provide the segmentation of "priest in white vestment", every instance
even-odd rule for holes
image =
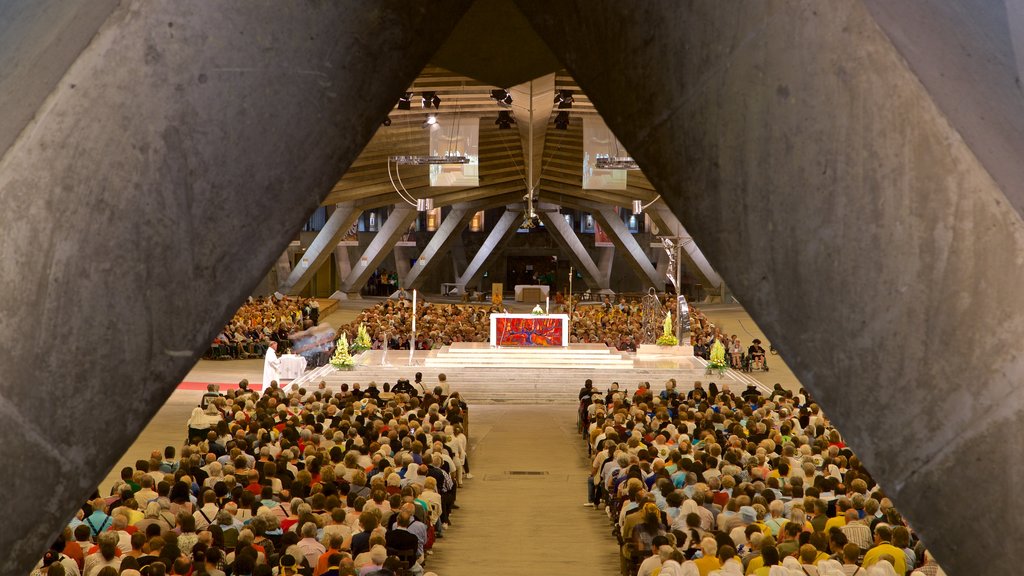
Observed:
[[[264,390],[270,389],[271,382],[276,382],[280,383],[280,360],[277,355],[276,351],[278,347],[278,342],[271,342],[267,349],[264,362],[263,381]]]

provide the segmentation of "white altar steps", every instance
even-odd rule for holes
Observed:
[[[424,366],[440,368],[457,367],[465,368],[482,367],[533,368],[596,369],[628,369],[634,366],[633,358],[603,344],[577,344],[566,347],[512,347],[494,348],[485,343],[458,343],[441,348],[424,359]]]

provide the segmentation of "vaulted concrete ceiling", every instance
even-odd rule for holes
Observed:
[[[511,107],[499,105],[491,96],[491,90],[500,88],[432,65],[425,68],[407,91],[413,94],[411,110],[392,109],[389,115],[391,126],[380,126],[370,142],[322,203],[326,205],[377,196],[382,204],[403,202],[395,187],[403,186],[416,198],[435,198],[473,189],[429,186],[428,166],[392,166],[388,174],[388,157],[396,155],[426,154],[429,146],[430,131],[422,125],[428,114],[435,114],[439,122],[479,122],[480,189],[502,194],[511,186],[519,186],[525,196],[527,188],[531,81],[508,88],[514,99]],[[628,208],[636,198],[648,203],[657,197],[657,192],[640,170],[630,171],[628,190],[582,190],[583,144],[582,116],[598,114],[590,100],[568,73],[563,70],[533,80],[534,124],[534,175],[542,201],[557,202],[559,197],[574,197]],[[552,120],[559,111],[553,104],[554,93],[568,89],[575,95],[567,130],[556,129]],[[420,99],[423,92],[435,92],[441,99],[440,108],[422,108]],[[501,111],[511,112],[517,122],[511,129],[500,129],[495,121]]]

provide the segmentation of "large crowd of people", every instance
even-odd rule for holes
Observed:
[[[795,395],[778,385],[766,398],[754,385],[738,392],[699,382],[683,392],[672,379],[658,392],[643,384],[630,394],[613,383],[607,391],[598,391],[589,380],[580,391],[579,426],[592,459],[587,505],[606,513],[620,545],[620,572],[625,576],[722,576],[745,575],[768,576],[935,576],[943,573],[908,525],[804,389]]]
[[[620,297],[616,299],[607,296],[601,301],[583,303],[573,300],[570,343],[603,343],[620,350],[635,351],[643,341],[643,310],[639,300]],[[489,314],[505,311],[503,307],[493,304],[449,304],[431,303],[421,298],[417,305],[417,331],[416,348],[423,350],[434,349],[460,342],[487,342],[489,338]],[[354,321],[340,328],[339,332],[345,332],[352,341],[360,324],[365,325],[371,337],[373,348],[407,349],[411,346],[412,320],[412,302],[400,294],[398,298],[385,300],[362,311]],[[691,321],[691,341],[698,356],[707,358],[713,341],[717,338],[729,347],[741,347],[739,336],[726,334],[700,311],[692,307],[689,312]],[[551,305],[551,312],[566,313],[570,307],[561,294],[557,294]],[[675,313],[675,299],[666,296],[662,305],[664,311]],[[753,347],[760,345],[759,341],[749,349],[738,348],[744,352],[736,361],[736,368],[740,368],[741,358],[754,352]]]
[[[290,346],[289,334],[307,329],[319,323],[319,305],[315,299],[294,297],[271,296],[256,298],[250,297],[236,312],[232,319],[214,339],[205,356],[210,359],[242,359],[263,357],[270,342],[277,342],[281,351],[286,351]]]
[[[121,478],[107,498],[95,493],[52,545],[34,574],[49,576],[224,576],[339,576],[388,576],[424,573],[428,559],[455,511],[458,489],[469,475],[465,432],[467,408],[456,391],[448,395],[445,382],[422,393],[408,381],[402,379],[394,385],[331,389],[321,382],[317,389],[286,392],[275,384],[260,393],[250,392],[246,381],[223,396],[212,386],[191,415],[183,448],[167,447],[121,471]]]

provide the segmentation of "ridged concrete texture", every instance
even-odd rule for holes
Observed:
[[[0,533],[0,574],[25,574],[68,519],[162,403],[213,336],[260,279],[371,136],[394,103],[453,27],[469,1],[449,0],[434,3],[321,1],[125,0],[115,9],[0,161],[0,331],[6,338],[0,350],[0,459],[6,462],[4,511],[7,519]]]
[[[787,0],[756,2],[691,0],[635,3],[580,0],[556,3],[518,0],[534,26],[561,59],[742,302],[777,347],[951,574],[1008,573],[1018,569],[1013,551],[1024,536],[1024,500],[1015,497],[1024,460],[1024,357],[1019,352],[1024,330],[1019,294],[1024,281],[1024,227],[1017,212],[860,1],[814,2]]]

